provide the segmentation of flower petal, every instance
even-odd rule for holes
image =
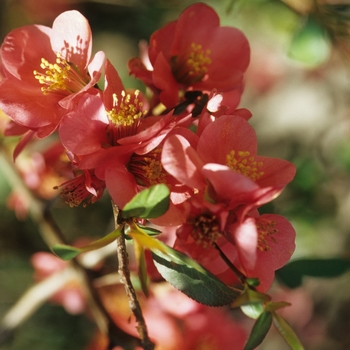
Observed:
[[[55,20],[52,27],[51,42],[52,48],[55,53],[60,52],[67,61],[72,62],[78,67],[81,72],[85,70],[90,59],[92,47],[92,36],[89,24],[86,18],[79,12],[75,10],[67,11],[59,15]]]
[[[34,85],[40,90],[40,85],[34,76],[33,71],[39,69],[40,70],[41,58],[45,58],[51,62],[55,62],[56,57],[51,47],[50,40],[52,29],[41,25],[29,25],[11,31],[5,38],[1,48],[1,53],[2,67],[7,78],[9,75],[27,82]]]
[[[247,151],[254,155],[256,154],[257,146],[257,141],[255,131],[247,121],[240,117],[236,116],[222,116],[206,127],[200,137],[197,149],[198,154],[205,163],[217,163],[225,165],[227,164],[227,157],[232,150],[239,151]]]
[[[205,185],[204,179],[200,172],[201,167],[203,165],[195,150],[191,147],[189,142],[182,136],[178,135],[172,135],[164,143],[162,154],[162,165],[167,172],[176,178],[179,182],[196,189],[202,189]]]
[[[92,153],[102,148],[102,145],[108,143],[106,128],[108,124],[107,118],[102,100],[97,96],[86,94],[84,94],[75,109],[69,113],[62,119],[59,131],[61,142],[68,150],[78,155],[82,155]]]

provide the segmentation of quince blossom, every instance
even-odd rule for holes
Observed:
[[[219,255],[218,248],[229,253],[228,259],[247,276],[260,278],[260,288],[266,291],[272,282],[275,270],[283,266],[289,259],[295,247],[294,242],[295,234],[294,230],[287,220],[277,215],[259,216],[256,209],[262,205],[274,199],[293,178],[295,173],[295,167],[287,161],[256,155],[257,142],[255,132],[245,119],[237,116],[222,116],[205,128],[197,142],[190,142],[180,135],[172,135],[167,139],[163,148],[162,163],[166,171],[182,183],[194,189],[197,194],[184,204],[190,208],[185,209],[186,223],[178,229],[175,247],[189,254],[215,273],[222,273],[222,264],[214,266],[213,262]]]
[[[159,99],[168,109],[176,106],[180,98],[189,90],[211,91],[213,89],[220,91],[229,91],[242,87],[243,74],[248,67],[250,54],[249,44],[244,34],[234,27],[221,27],[219,17],[215,11],[207,5],[202,3],[197,3],[184,10],[177,20],[170,23],[157,31],[151,36],[148,54],[153,70],[148,70],[140,58],[134,58],[129,61],[129,69],[131,74],[140,79],[157,95],[159,95]]]
[[[40,25],[32,25],[21,27],[12,31],[5,37],[0,53],[4,78],[0,83],[0,108],[16,123],[26,128],[37,132],[38,137],[45,137],[55,130],[62,117],[74,105],[74,99],[82,93],[92,88],[99,80],[104,60],[104,52],[98,52],[91,61],[92,37],[90,27],[86,18],[76,10],[65,12],[58,16],[53,23],[52,28]]]
[[[105,90],[102,94],[85,94],[79,101],[75,108],[66,115],[62,120],[59,130],[60,139],[67,150],[76,156],[78,169],[93,171],[99,179],[106,181],[106,185],[115,203],[122,208],[139,190],[140,186],[144,188],[157,183],[165,182],[169,184],[173,182],[172,178],[162,170],[160,158],[161,154],[160,145],[168,134],[179,125],[185,123],[191,118],[190,114],[183,116],[174,116],[172,112],[162,116],[146,116],[148,109],[147,101],[139,91],[126,91],[115,69],[107,59],[105,68],[106,78]]]

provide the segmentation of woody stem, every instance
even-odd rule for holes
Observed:
[[[140,337],[142,346],[144,350],[154,350],[155,345],[153,344],[148,335],[147,326],[143,316],[141,307],[139,302],[137,298],[136,292],[131,281],[129,267],[128,254],[126,249],[124,228],[124,223],[122,223],[119,217],[119,210],[117,206],[112,202],[113,212],[114,212],[115,224],[116,229],[122,224],[121,235],[117,239],[118,272],[120,276],[120,280],[122,284],[124,284],[125,289],[129,302],[129,306],[135,317],[137,322],[137,330]]]

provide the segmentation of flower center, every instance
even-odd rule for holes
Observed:
[[[265,173],[258,170],[263,166],[263,162],[257,162],[254,156],[250,156],[250,151],[237,151],[232,150],[226,157],[226,165],[232,169],[250,178],[254,181],[258,180]]]
[[[139,90],[135,90],[132,94],[127,93],[123,90],[120,97],[113,93],[113,107],[110,111],[106,111],[108,117],[110,121],[110,129],[112,138],[115,144],[120,138],[136,134],[142,118],[146,112],[142,110],[143,103],[139,101]]]
[[[161,161],[161,148],[157,148],[145,155],[138,155],[134,153],[131,157],[128,166],[129,171],[134,175],[138,184],[144,186],[149,186],[162,183],[166,183],[166,178],[167,174],[163,168]]]
[[[172,63],[173,73],[177,80],[179,82],[186,85],[190,85],[200,81],[204,78],[208,71],[208,67],[212,62],[209,56],[211,52],[209,49],[203,51],[202,45],[198,44],[192,43],[189,49],[187,54],[183,55],[182,57],[178,56],[172,58]]]
[[[272,236],[279,232],[278,231],[275,227],[276,227],[276,222],[274,221],[262,219],[258,219],[256,222],[258,233],[258,243],[257,248],[261,251],[270,251],[269,241],[273,241],[271,242],[277,243],[275,238],[276,237]]]
[[[48,62],[46,59],[42,58],[40,66],[44,71],[44,73],[34,70],[33,74],[40,84],[45,85],[41,89],[44,95],[51,93],[57,93],[67,95],[78,92],[87,85],[89,80],[85,77],[83,77],[80,71],[73,63],[69,62],[62,58],[60,53],[57,53],[56,58],[56,62],[53,64]]]
[[[213,245],[221,234],[220,231],[220,224],[216,216],[207,214],[202,214],[194,219],[193,227],[195,228],[191,231],[191,236],[198,245],[202,245],[203,249]]]
[[[79,206],[82,202],[85,208],[88,204],[94,203],[102,196],[105,188],[105,182],[97,178],[95,174],[89,171],[85,171],[82,173],[77,175],[72,179],[65,182],[58,186],[55,186],[54,189],[62,188],[60,195],[69,206],[72,207]]]

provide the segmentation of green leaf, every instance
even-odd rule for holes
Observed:
[[[262,343],[271,326],[272,322],[272,316],[271,312],[263,312],[259,317],[255,323],[253,327],[247,342],[244,348],[244,350],[252,350]]]
[[[286,302],[282,301],[278,302],[267,302],[265,306],[265,311],[270,311],[270,312],[286,307],[291,306],[291,303]]]
[[[168,246],[167,253],[171,250],[170,254],[164,254],[156,250],[152,250],[155,264],[162,277],[177,289],[198,302],[210,306],[221,306],[230,304],[241,293],[230,288],[220,281],[215,276],[205,269],[199,264],[187,256],[174,250]]]
[[[253,319],[256,319],[261,316],[261,315],[264,311],[264,308],[263,304],[259,303],[253,303],[249,304],[245,304],[241,306],[241,309],[244,314],[249,317]]]
[[[344,273],[350,269],[350,260],[346,259],[338,258],[333,258],[329,259],[300,259],[292,261],[286,265],[282,268],[276,271],[276,276],[280,282],[291,288],[295,288],[300,286],[302,284],[302,280],[304,276],[318,277],[323,278],[337,277]]]
[[[227,305],[233,302],[237,296],[241,294],[241,291],[237,291],[230,288],[223,283],[203,267],[192,259],[170,247],[157,239],[147,235],[138,225],[134,224],[130,229],[128,235],[141,246],[152,251],[155,264],[162,277],[176,288],[191,298],[203,304],[211,306],[218,306]]]
[[[56,245],[52,247],[52,251],[59,257],[64,260],[70,260],[74,258],[78,255],[83,252],[80,248],[72,247],[74,246],[64,245]]]
[[[125,205],[122,211],[122,217],[126,219],[134,217],[137,218],[156,218],[166,213],[169,207],[170,199],[170,193],[168,187],[164,184],[159,184],[148,188],[140,192],[134,196],[132,200]]]
[[[52,251],[59,257],[64,260],[70,260],[74,258],[81,253],[89,251],[98,249],[107,245],[114,241],[121,233],[119,228],[104,237],[93,242],[85,246],[81,247],[75,247],[68,245],[59,244],[52,247]]]
[[[134,246],[135,258],[137,263],[138,269],[138,275],[141,286],[141,288],[145,296],[148,297],[148,283],[147,268],[146,264],[144,248],[143,247],[137,240],[134,240]]]
[[[247,284],[242,294],[238,297],[236,299],[231,305],[232,308],[239,307],[245,305],[256,304],[260,304],[271,301],[271,297],[267,294],[261,293],[253,289]],[[256,318],[260,315],[261,311],[258,316],[252,318]]]
[[[252,287],[256,287],[260,285],[260,282],[258,278],[247,278],[246,281],[247,284]]]
[[[297,32],[292,40],[289,50],[289,56],[294,59],[299,61],[309,66],[314,67],[323,63],[329,58],[331,52],[331,48],[330,41],[327,35],[325,28],[321,25],[315,20],[311,17],[309,17],[304,25],[299,32]]]
[[[129,226],[128,232],[128,236],[132,238],[133,240],[138,242],[143,248],[146,248],[152,250],[158,250],[164,253],[166,253],[168,247],[163,243],[157,239],[154,238],[150,236],[138,225],[134,223],[133,224]]]
[[[151,236],[156,236],[158,235],[163,232],[159,230],[152,227],[145,226],[140,224],[137,225],[148,235]]]
[[[297,336],[293,330],[290,326],[280,315],[275,312],[272,313],[273,317],[273,321],[276,328],[286,342],[291,348],[293,350],[304,350],[304,348]]]

